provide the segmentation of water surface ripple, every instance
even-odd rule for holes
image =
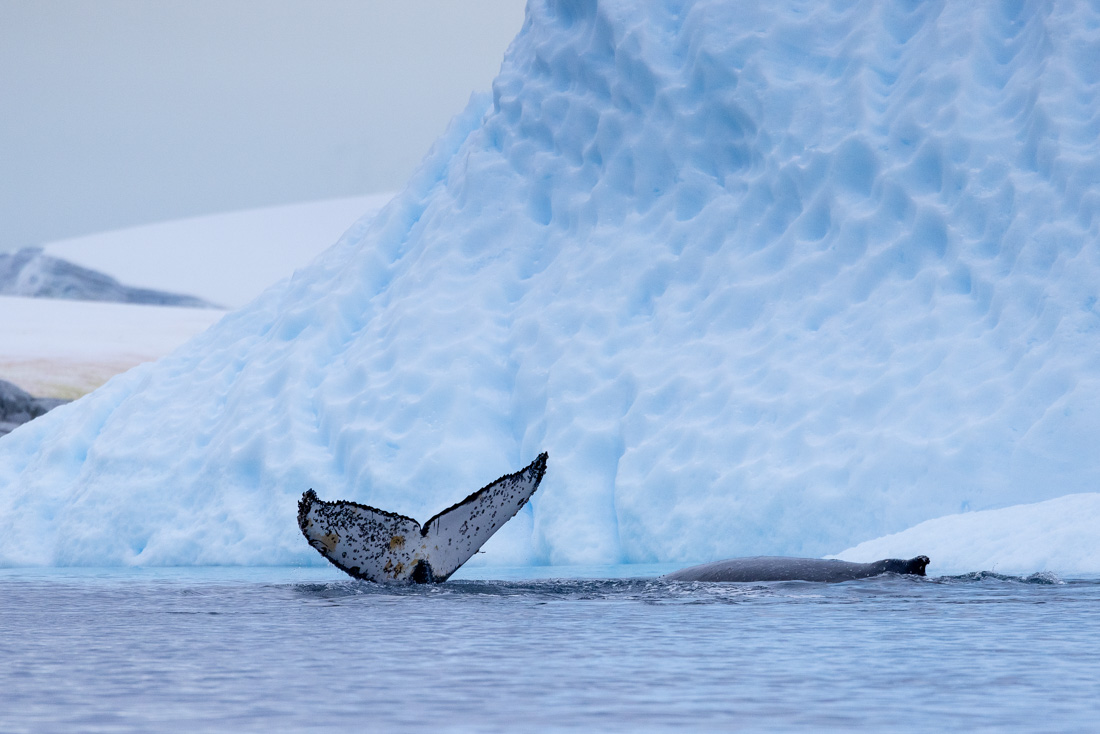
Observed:
[[[831,585],[806,583],[728,584],[669,583],[654,579],[461,580],[430,587],[385,587],[292,569],[192,571],[0,571],[0,732],[319,731],[342,727],[355,731],[675,730],[932,731],[1093,731],[1100,716],[1100,579],[1062,580],[1048,574],[1019,579],[987,573],[947,578],[883,577]]]

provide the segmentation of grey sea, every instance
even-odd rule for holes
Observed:
[[[1100,729],[1100,579],[1018,578],[985,573],[943,578],[886,577],[842,583],[672,584],[654,578],[671,567],[630,566],[593,569],[473,569],[441,586],[393,588],[350,580],[327,568],[110,569],[0,569],[0,732],[321,731],[1007,731],[1095,732]]]

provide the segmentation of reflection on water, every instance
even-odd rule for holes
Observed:
[[[325,569],[8,570],[0,572],[0,698],[0,731],[137,731],[162,730],[309,731],[342,727],[370,731],[658,730],[687,729],[926,731],[945,729],[1090,731],[1100,712],[1095,683],[1100,679],[1100,579],[1019,578],[987,573],[942,578],[888,577],[828,585],[799,582],[744,584],[667,583],[655,577],[666,570],[601,569],[607,578],[522,578],[523,571],[505,572],[506,580],[489,580],[494,570],[480,568],[444,585],[388,587],[345,579]]]

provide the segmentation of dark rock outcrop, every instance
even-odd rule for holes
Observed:
[[[219,307],[198,297],[124,285],[108,275],[44,254],[41,248],[25,248],[13,253],[0,253],[0,295],[70,299],[203,308]]]
[[[5,435],[20,425],[44,414],[53,408],[70,401],[53,398],[36,398],[12,383],[0,379],[0,436]]]

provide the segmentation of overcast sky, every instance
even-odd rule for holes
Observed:
[[[522,0],[0,0],[0,251],[55,239],[180,217],[293,202],[356,195],[400,188],[430,145],[476,90],[489,91],[505,50],[524,22]]]

